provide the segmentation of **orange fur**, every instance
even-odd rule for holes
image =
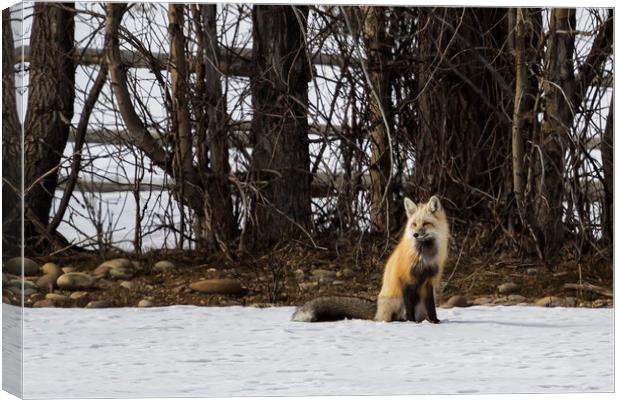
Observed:
[[[432,234],[436,240],[437,246],[436,263],[438,267],[438,272],[431,280],[431,285],[436,288],[439,284],[448,252],[449,227],[445,213],[437,198],[433,197],[428,203],[415,205],[409,199],[405,200],[408,217],[407,225],[399,243],[390,256],[386,264],[383,278],[382,287],[378,297],[378,307],[375,319],[379,320],[388,321],[395,319],[404,319],[405,311],[403,296],[403,290],[408,285],[416,283],[415,278],[411,273],[411,269],[417,262],[420,256],[417,251],[413,234],[423,226],[425,233]],[[426,296],[426,288],[421,287],[421,296]]]

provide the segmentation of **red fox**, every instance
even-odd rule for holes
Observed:
[[[428,203],[416,204],[407,197],[404,201],[407,218],[407,224],[400,241],[388,259],[384,271],[381,290],[378,296],[376,305],[366,300],[347,297],[324,297],[315,299],[305,304],[297,310],[293,316],[293,320],[307,322],[330,321],[347,318],[373,319],[377,321],[413,321],[420,322],[427,318],[432,323],[438,323],[434,298],[434,290],[438,287],[448,253],[449,227],[445,212],[437,196],[432,196]]]

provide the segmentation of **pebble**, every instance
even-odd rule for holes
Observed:
[[[355,271],[351,268],[347,268],[349,267],[345,268],[340,271],[339,272],[341,277],[346,278],[351,278],[355,276],[356,275]]]
[[[507,298],[508,301],[518,303],[526,303],[528,300],[525,296],[514,294],[513,295],[509,295]]]
[[[243,289],[239,281],[232,279],[209,279],[191,283],[189,286],[192,290],[203,293],[216,294],[237,294],[243,291]]]
[[[294,271],[294,276],[298,279],[303,279],[305,277],[305,273],[303,269],[299,268]]]
[[[70,266],[66,267],[63,267],[62,269],[63,273],[68,273],[77,272],[76,268],[72,267],[68,267]]]
[[[76,291],[78,292],[72,292],[70,296],[70,299],[75,302],[76,305],[80,307],[84,307],[89,301],[89,296],[88,292],[80,291]]]
[[[592,307],[595,308],[601,308],[606,307],[609,305],[607,300],[605,299],[597,299],[592,302]]]
[[[304,291],[307,291],[315,288],[318,286],[318,282],[304,282],[299,284],[299,288]]]
[[[6,287],[11,288],[17,288],[21,290],[22,284],[23,283],[24,290],[25,289],[31,289],[36,291],[39,287],[34,283],[28,280],[15,279],[11,279]]]
[[[47,292],[51,292],[55,286],[59,275],[54,273],[52,273],[44,275],[37,279],[36,284],[40,289]]]
[[[123,267],[117,267],[119,268],[114,268],[110,269],[108,273],[111,278],[116,279],[129,279],[134,276],[134,272],[133,268]]]
[[[139,300],[138,307],[152,307],[153,305],[152,301],[145,299]]]
[[[328,277],[335,278],[336,276],[336,272],[334,271],[322,269],[316,269],[311,271],[311,274],[315,277],[319,279],[323,277]]]
[[[14,275],[22,275],[22,257],[15,257],[6,261],[4,265],[4,271]],[[27,258],[23,258],[24,276],[31,276],[39,274],[39,265],[34,260]]]
[[[67,290],[82,289],[89,288],[94,284],[94,280],[91,276],[84,273],[76,272],[71,272],[60,276],[56,282],[57,286],[61,289]]]
[[[492,298],[487,296],[482,296],[484,297],[480,297],[473,300],[472,304],[477,305],[488,305],[493,303],[493,299]]]
[[[41,271],[45,274],[57,275],[58,276],[62,274],[63,273],[61,269],[58,265],[54,263],[49,262],[45,264],[41,267]]]
[[[564,300],[558,297],[554,296],[547,296],[537,300],[535,303],[537,306],[546,307],[562,307],[566,306]]]
[[[519,289],[519,286],[513,282],[508,282],[502,284],[498,286],[498,290],[500,294],[508,294],[513,293]]]
[[[49,307],[53,308],[55,305],[53,300],[49,299],[45,299],[37,301],[33,304],[33,308],[38,308]]]
[[[336,280],[335,277],[329,276],[320,276],[319,278],[318,276],[317,282],[321,284],[328,284],[332,283]]]
[[[85,307],[86,308],[107,308],[112,306],[112,303],[108,300],[95,300],[97,301],[92,301],[88,303]]]
[[[345,281],[339,280],[334,280],[330,283],[334,286],[341,286],[345,284]]]
[[[131,281],[123,281],[120,283],[120,287],[124,288],[128,290],[132,289],[134,285],[133,284]]]
[[[537,274],[539,270],[536,268],[527,268],[526,270],[526,274],[531,275],[535,275]]]
[[[68,297],[67,296],[55,293],[49,293],[44,297],[47,299],[51,300],[55,303],[64,303],[68,301]]]
[[[166,260],[161,260],[154,264],[152,269],[155,272],[161,273],[169,271],[174,269],[175,265],[171,262]]]

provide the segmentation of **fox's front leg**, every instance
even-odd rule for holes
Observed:
[[[428,316],[427,317],[428,321],[435,324],[440,323],[440,321],[437,316],[436,308],[434,298],[434,291],[432,283],[429,282],[427,286],[427,291],[425,300],[425,304]]]
[[[402,295],[398,297],[387,297],[379,296],[377,302],[377,311],[375,317],[375,321],[383,321],[387,322],[396,321],[404,321],[407,319],[407,315],[405,306]]]

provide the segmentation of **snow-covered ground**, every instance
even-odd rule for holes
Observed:
[[[317,324],[290,322],[293,307],[283,307],[262,309],[237,307],[217,308],[176,306],[150,309],[26,309],[24,315],[24,394],[25,398],[239,396],[397,394],[442,393],[560,392],[592,391],[608,392],[613,390],[613,311],[609,309],[581,309],[521,307],[478,307],[438,310],[443,324],[383,323],[355,320]],[[10,311],[16,307],[3,305],[5,321]]]

